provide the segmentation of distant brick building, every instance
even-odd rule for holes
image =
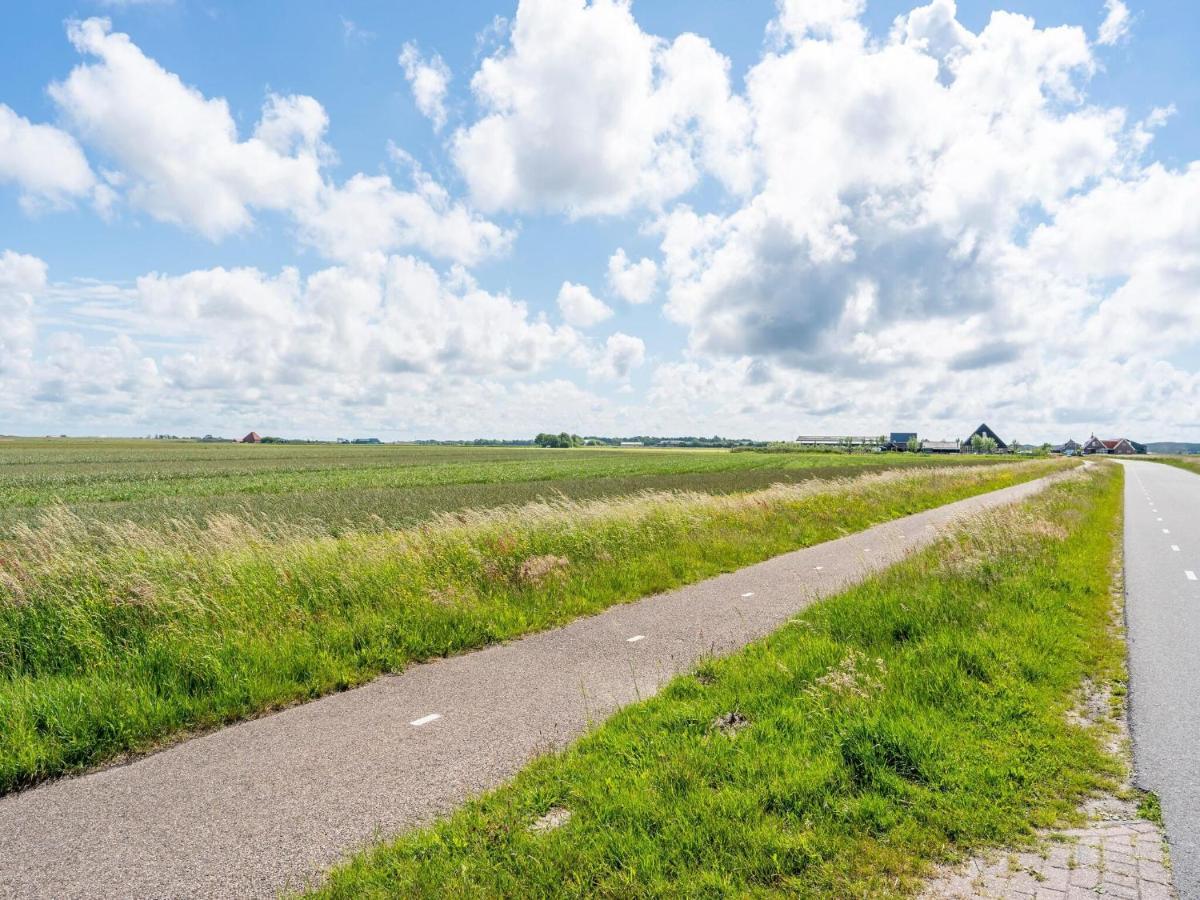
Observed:
[[[251,443],[255,444],[263,442],[261,436],[256,432],[252,431],[242,438],[240,442],[243,443]]]

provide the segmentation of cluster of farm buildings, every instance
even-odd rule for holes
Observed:
[[[892,432],[886,435],[869,436],[855,435],[801,435],[795,440],[798,444],[815,448],[830,447],[878,451],[902,451],[932,453],[955,453],[978,452],[982,449],[1001,453],[1020,452],[1037,448],[1029,446],[1005,443],[986,423],[981,425],[964,440],[939,440],[921,439],[916,432]],[[1147,447],[1128,438],[1101,439],[1092,434],[1082,445],[1072,439],[1056,446],[1049,446],[1050,452],[1065,455],[1131,455],[1147,453]]]

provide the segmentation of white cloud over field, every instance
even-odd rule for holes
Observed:
[[[63,81],[52,84],[50,94],[75,132],[119,170],[123,198],[153,218],[189,229],[215,240],[250,227],[257,212],[284,212],[294,223],[301,239],[332,259],[347,259],[361,254],[415,247],[438,259],[470,264],[507,251],[512,235],[449,197],[443,188],[427,177],[408,191],[397,187],[388,176],[356,174],[340,185],[328,178],[323,169],[334,153],[324,140],[329,121],[325,108],[313,97],[268,95],[254,132],[242,140],[225,99],[208,98],[144,54],[127,35],[114,32],[109,20],[94,18],[68,25],[70,41],[85,59]]]
[[[1200,161],[1172,167],[1152,159],[1154,136],[1174,111],[1166,105],[1142,119],[1088,97],[1111,45],[1136,42],[1133,15],[1121,0],[1098,4],[1098,22],[1043,28],[1026,16],[997,10],[977,32],[959,23],[954,0],[933,0],[898,17],[886,34],[867,34],[860,0],[780,0],[759,57],[741,72],[703,34],[651,35],[622,0],[522,0],[470,76],[452,80],[446,62],[408,42],[399,51],[400,71],[446,156],[433,178],[395,147],[411,174],[403,185],[381,171],[334,178],[329,113],[313,96],[267,94],[255,126],[240,130],[226,101],[191,87],[101,18],[68,25],[80,63],[48,89],[62,121],[38,125],[0,103],[0,180],[14,183],[32,212],[83,202],[191,230],[218,244],[280,214],[298,246],[321,258],[310,270],[206,267],[191,272],[143,275],[106,293],[108,338],[96,339],[96,288],[48,284],[45,265],[14,247],[0,258],[0,341],[7,357],[9,410],[70,403],[127,421],[138,410],[272,411],[320,394],[318,423],[400,421],[407,433],[518,433],[562,427],[786,436],[799,430],[876,431],[905,425],[954,438],[983,419],[1017,438],[1081,436],[1091,427],[1128,430],[1134,437],[1200,436],[1200,193]],[[630,233],[545,297],[518,297],[490,285],[475,267],[555,253],[520,233],[522,222],[543,215],[568,232],[586,219]],[[87,373],[118,372],[109,384]]]
[[[487,420],[501,430],[511,409],[502,392],[528,398],[536,382],[559,383],[563,371],[591,381],[623,380],[645,360],[644,342],[618,331],[603,338],[586,337],[569,324],[555,324],[508,295],[487,292],[460,266],[443,273],[414,256],[376,256],[302,275],[292,267],[271,275],[254,268],[214,268],[173,275],[150,272],[124,287],[94,283],[51,284],[42,260],[8,251],[0,255],[0,347],[7,365],[0,367],[0,386],[11,376],[0,413],[34,415],[55,407],[84,423],[122,409],[122,418],[186,411],[189,403],[215,420],[257,409],[264,415],[289,416],[298,426],[310,416],[332,423],[346,410],[387,418],[388,410],[400,410],[388,427],[446,428],[448,421],[414,419],[409,403],[416,396],[432,410],[442,403],[455,410],[470,409],[477,391],[500,394]],[[102,342],[84,340],[83,330],[109,331],[113,336]],[[48,310],[39,336],[34,313],[39,304]],[[31,353],[40,338],[40,354]]]

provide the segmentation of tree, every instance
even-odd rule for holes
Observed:
[[[906,449],[910,452],[919,452],[921,448],[920,442],[915,435],[909,438],[906,444]]]
[[[565,431],[558,434],[540,433],[535,437],[534,442],[537,446],[552,448],[569,448],[583,445],[583,439],[578,435],[566,433]]]
[[[997,447],[997,443],[995,439],[987,436],[977,434],[972,436],[970,443],[971,452],[985,454],[995,453]]]

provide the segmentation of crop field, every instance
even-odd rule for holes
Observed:
[[[5,444],[0,493],[12,518],[0,538],[0,793],[156,746],[165,741],[355,685],[421,660],[484,646],[944,503],[1029,480],[1073,464],[1065,461],[932,465],[926,459],[898,456],[888,472],[872,457],[714,452],[477,450],[473,448],[246,447],[146,442]],[[493,493],[463,493],[472,484]]]
[[[772,485],[911,466],[981,464],[979,457],[922,457],[903,454],[878,455],[732,453],[719,450],[586,449],[496,448],[399,445],[251,445],[139,440],[0,440],[0,536],[15,523],[36,521],[48,506],[63,506],[85,520],[153,524],[182,519],[200,523],[217,514],[307,525],[312,530],[380,529],[412,524],[441,512],[527,502],[547,498],[593,499],[656,489],[724,493],[760,489]]]

